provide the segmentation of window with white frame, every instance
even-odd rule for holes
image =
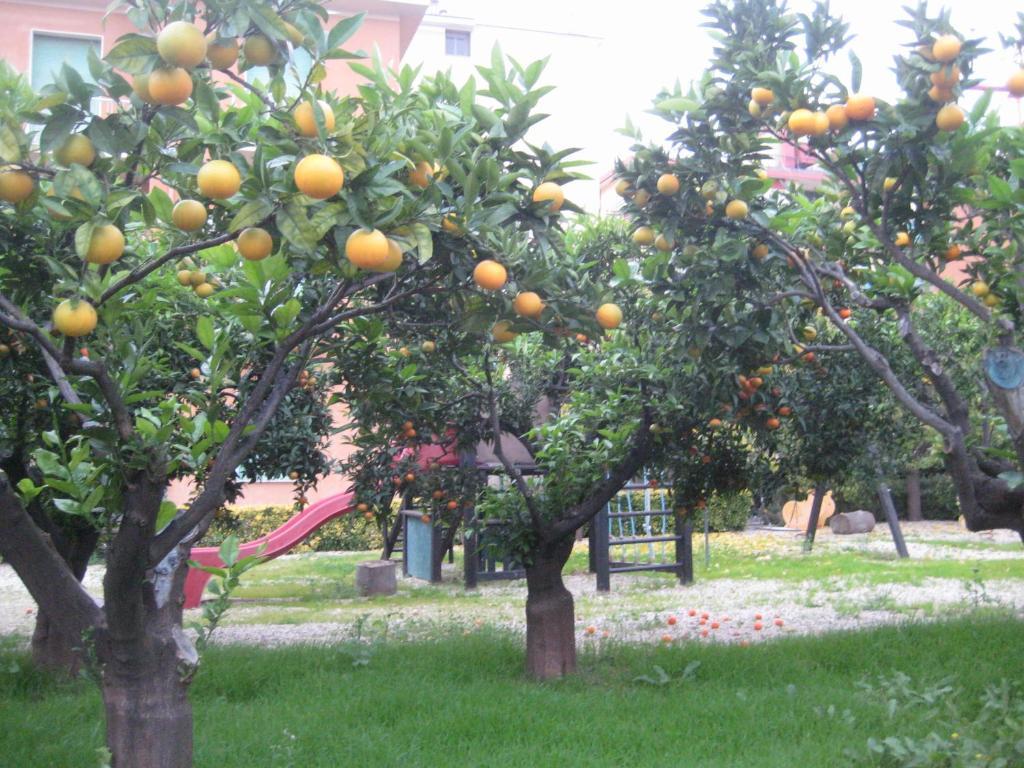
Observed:
[[[445,29],[445,54],[451,56],[470,56],[470,42],[471,36],[469,31],[465,30]]]
[[[87,82],[94,82],[87,63],[90,48],[97,56],[101,56],[101,38],[94,37],[62,35],[57,33],[34,32],[32,36],[31,81],[33,89],[37,91],[45,86],[53,83],[55,76],[65,63],[72,68]]]

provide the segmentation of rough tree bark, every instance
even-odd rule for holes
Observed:
[[[557,678],[576,672],[575,624],[574,601],[572,595],[565,586],[562,577],[562,570],[572,551],[573,538],[570,534],[554,543],[539,547],[532,563],[526,568],[527,588],[526,616],[527,632],[526,666],[528,675],[535,679],[544,680]]]
[[[146,555],[165,487],[158,471],[150,475],[141,470],[128,480],[123,521],[110,547],[104,584],[106,627],[99,650],[103,665],[102,692],[106,716],[107,742],[117,768],[189,768],[192,764],[193,724],[192,711],[187,692],[192,673],[198,663],[197,651],[181,629],[184,583],[187,572],[188,543],[177,546],[154,568],[148,568]]]
[[[73,636],[62,629],[61,625],[43,608],[39,606],[31,642],[31,652],[33,661],[38,667],[73,677],[79,673],[86,659],[82,638]],[[57,546],[57,551],[67,563],[75,578],[81,582],[85,575],[90,558],[95,551],[100,533],[91,526],[70,532],[62,546]]]

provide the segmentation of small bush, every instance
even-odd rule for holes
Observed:
[[[751,515],[752,505],[752,494],[748,491],[744,490],[736,492],[712,495],[708,502],[709,522],[710,530],[715,532],[738,531],[745,529]],[[698,513],[695,517],[695,525],[703,525],[702,516]]]
[[[241,507],[237,508],[221,508],[201,543],[204,546],[217,546],[229,535],[235,535],[243,542],[254,540],[271,532],[282,525],[297,513],[293,507]],[[302,543],[295,547],[294,552],[359,551],[379,549],[383,547],[383,539],[376,521],[368,521],[358,515],[350,514],[325,524]]]

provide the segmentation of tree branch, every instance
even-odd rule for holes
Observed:
[[[96,602],[85,590],[65,562],[32,521],[10,484],[7,474],[0,470],[0,554],[13,568],[39,606],[71,637],[79,638],[87,631],[102,628],[104,615]]]

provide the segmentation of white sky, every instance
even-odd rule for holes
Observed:
[[[594,175],[610,168],[612,158],[624,152],[631,142],[614,131],[624,125],[626,114],[643,129],[645,140],[661,141],[671,129],[668,123],[646,114],[656,93],[663,87],[671,87],[678,77],[684,88],[701,74],[709,59],[712,46],[700,12],[708,3],[704,0],[629,0],[625,2],[572,0],[439,0],[438,6],[452,16],[466,15],[480,24],[544,30],[603,38],[596,61],[572,61],[569,76],[543,79],[561,92],[539,105],[553,112],[551,128],[556,130],[556,145],[565,146],[566,133],[585,148],[581,155],[602,165],[587,170]],[[901,7],[917,4],[917,0],[831,0],[832,11],[846,19],[854,36],[851,46],[864,65],[862,90],[890,101],[900,96],[892,70],[893,57],[910,38],[910,31],[894,22],[907,18]],[[1024,0],[930,0],[930,7],[936,14],[941,7],[952,8],[952,25],[965,37],[983,37],[993,51],[979,59],[975,73],[989,84],[1002,86],[1016,65],[1009,52],[1001,48],[998,33],[1011,34],[1017,11],[1024,10]],[[1005,124],[1024,120],[1021,102],[1003,94],[995,98]],[[844,53],[835,60],[835,72],[848,83],[851,68]],[[789,0],[791,10],[808,11],[813,7],[813,0]],[[561,51],[552,49],[549,75],[554,73]],[[583,49],[567,45],[562,58],[571,57]],[[968,107],[974,99],[967,95],[960,103]],[[517,55],[510,47],[504,45],[506,54]],[[477,49],[473,58],[488,53]]]

